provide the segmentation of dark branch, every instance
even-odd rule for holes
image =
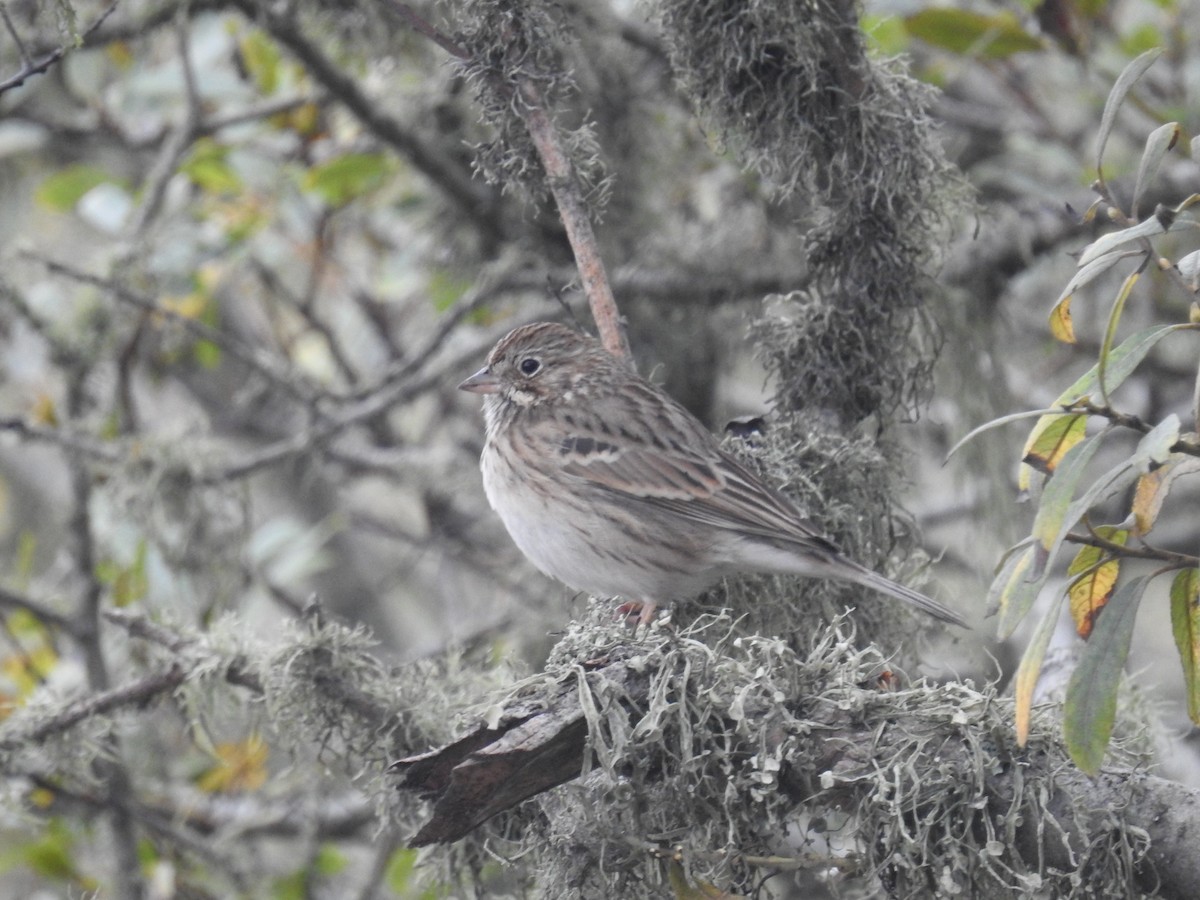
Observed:
[[[69,50],[66,46],[60,46],[36,60],[29,59],[15,32],[11,34],[17,41],[24,63],[21,70],[0,83],[0,94],[24,84],[29,78],[45,73],[63,58]],[[116,8],[119,0],[114,0],[81,36],[79,42],[81,46],[104,22]],[[4,19],[11,31],[12,27],[5,12]]]

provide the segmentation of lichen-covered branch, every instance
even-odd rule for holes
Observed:
[[[517,687],[499,715],[453,744],[396,763],[403,785],[434,800],[430,818],[412,840],[413,845],[462,840],[489,819],[573,777],[582,785],[570,795],[546,794],[482,827],[511,835],[519,821],[535,854],[574,827],[573,844],[638,874],[628,876],[645,891],[658,864],[643,850],[660,834],[676,834],[685,864],[695,876],[737,889],[739,873],[727,863],[788,833],[817,852],[827,838],[818,822],[841,832],[842,852],[827,850],[817,868],[839,860],[847,844],[860,859],[859,875],[879,874],[901,895],[934,896],[945,873],[969,897],[1005,896],[1036,885],[1093,884],[1106,896],[1127,896],[1159,886],[1163,897],[1187,898],[1200,878],[1200,860],[1187,849],[1200,820],[1200,794],[1140,771],[1128,756],[1094,781],[1077,772],[1048,730],[1037,735],[1024,750],[1015,746],[1010,704],[991,690],[960,683],[895,685],[887,661],[876,652],[854,650],[848,635],[834,628],[817,637],[807,659],[772,639],[747,636],[714,640],[731,623],[717,619],[679,634],[657,633],[639,641],[594,623],[567,636],[574,659],[557,654],[545,675]],[[567,798],[582,790],[597,799],[576,808]]]

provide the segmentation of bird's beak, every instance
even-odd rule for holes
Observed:
[[[458,389],[476,394],[494,394],[500,392],[500,380],[485,366],[458,385]]]

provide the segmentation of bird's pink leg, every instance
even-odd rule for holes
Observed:
[[[653,620],[657,609],[657,603],[653,601],[628,601],[617,606],[616,617],[628,621],[636,617],[636,624],[647,625]]]

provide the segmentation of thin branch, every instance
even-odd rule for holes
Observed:
[[[1134,558],[1166,563],[1173,567],[1194,568],[1200,566],[1200,557],[1146,546],[1140,547],[1131,547],[1110,541],[1096,534],[1085,534],[1070,532],[1065,536],[1065,540],[1074,544],[1091,546],[1108,551],[1116,558]]]
[[[545,109],[541,92],[532,79],[525,77],[518,82],[522,102],[516,105],[516,110],[525,122],[546,172],[548,184],[557,205],[575,257],[584,290],[603,345],[614,355],[630,361],[631,355],[613,293],[607,277],[586,204],[583,199],[574,167],[559,138],[558,133]]]
[[[431,146],[383,111],[381,104],[361,91],[357,81],[338,67],[301,30],[294,15],[273,12],[269,7],[254,0],[232,0],[232,4],[249,19],[260,24],[304,65],[308,75],[320,84],[369,130],[407,159],[450,197],[477,222],[493,233],[500,233],[500,227],[491,192],[474,182],[469,173],[452,161],[443,149]]]
[[[23,66],[28,67],[32,65],[32,59],[21,38],[19,33],[12,22],[8,12],[6,3],[0,3],[0,14],[7,29],[18,50],[19,55]]]
[[[1136,431],[1142,434],[1148,434],[1153,427],[1135,415],[1120,412],[1107,405],[1100,405],[1093,403],[1090,399],[1064,407],[1068,411],[1080,411],[1106,419],[1117,425]],[[1170,452],[1200,457],[1200,444],[1181,438],[1169,447]]]
[[[403,19],[416,31],[431,40],[444,50],[462,61],[468,61],[471,57],[470,53],[459,44],[439,30],[413,10],[408,4],[397,0],[387,0],[387,4],[397,15]]]
[[[20,255],[43,265],[49,272],[101,289],[125,304],[176,323],[200,339],[212,342],[263,377],[272,384],[302,403],[311,404],[317,397],[316,393],[302,378],[277,371],[276,361],[238,339],[195,318],[183,315],[158,303],[152,298],[135,291],[116,281],[103,278],[29,251],[22,251]]]
[[[52,626],[72,636],[76,636],[76,628],[75,623],[70,617],[52,610],[40,602],[24,596],[6,588],[0,587],[0,608],[11,610],[22,610],[30,613],[42,623]]]
[[[83,433],[60,427],[49,427],[32,424],[19,417],[0,418],[0,432],[7,431],[12,432],[27,440],[53,444],[67,451],[81,454],[93,462],[99,462],[111,465],[117,465],[129,459],[128,455],[120,447],[110,444],[102,443]]]
[[[67,46],[60,46],[36,61],[30,60],[18,38],[18,44],[24,64],[21,70],[12,76],[0,82],[0,94],[24,84],[29,78],[45,73],[64,57],[68,51]],[[116,9],[119,0],[114,0],[79,37],[79,47],[90,37]],[[12,28],[6,12],[4,20]]]
[[[574,255],[584,291],[603,345],[614,355],[630,361],[631,355],[614,296],[605,271],[586,204],[580,191],[578,178],[573,164],[546,109],[540,90],[532,78],[522,75],[518,80],[514,108],[525,123],[546,173],[547,182],[555,201]],[[387,6],[418,32],[432,40],[460,61],[471,61],[471,55],[466,49],[436,29],[400,0],[388,0]],[[513,96],[508,84],[494,84],[502,95]]]
[[[72,703],[53,715],[39,721],[36,727],[26,730],[17,730],[15,734],[0,741],[0,747],[11,749],[33,743],[40,743],[51,737],[67,731],[82,722],[128,707],[142,707],[152,700],[179,687],[188,677],[183,667],[177,664],[165,670],[119,687],[103,690]]]
[[[209,866],[223,870],[235,885],[245,892],[247,888],[246,878],[242,873],[231,868],[229,861],[206,842],[176,823],[183,822],[188,826],[187,817],[177,810],[174,815],[159,808],[162,804],[140,800],[127,794],[101,793],[64,784],[61,777],[49,777],[37,772],[21,773],[34,785],[47,791],[54,799],[51,810],[63,803],[81,807],[94,812],[106,813],[115,808],[120,808],[140,825],[199,858]]]
[[[203,117],[202,104],[193,68],[186,24],[187,11],[184,6],[178,14],[181,20],[176,24],[176,41],[185,90],[186,103],[182,119],[171,131],[144,180],[141,201],[125,228],[129,245],[128,254],[133,255],[141,237],[161,208],[168,186],[184,155],[200,134]]]
[[[127,631],[130,635],[156,644],[176,654],[184,654],[199,643],[198,639],[181,634],[154,622],[142,613],[119,609],[109,609],[104,612],[105,619]],[[235,657],[224,666],[224,679],[231,684],[246,688],[258,694],[262,694],[264,689],[260,679],[243,658]]]

